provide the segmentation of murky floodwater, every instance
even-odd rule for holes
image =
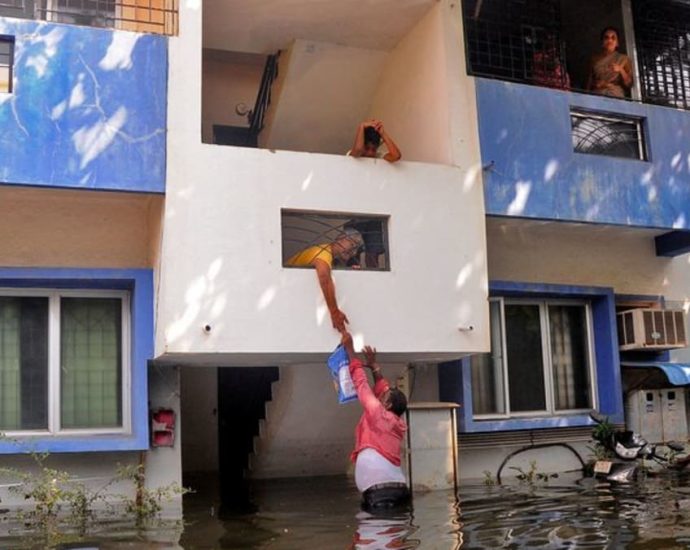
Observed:
[[[197,493],[185,497],[185,525],[164,523],[141,531],[120,521],[102,524],[83,540],[89,544],[62,546],[71,548],[130,549],[160,548],[207,549],[372,549],[387,548],[410,549],[562,548],[661,549],[690,548],[690,476],[652,477],[633,485],[617,485],[569,476],[531,486],[515,482],[501,486],[488,487],[480,483],[462,485],[458,502],[450,491],[415,495],[413,512],[395,516],[379,517],[360,512],[357,491],[346,478],[321,478],[261,483],[254,488],[258,511],[253,514],[224,516],[218,509],[215,497],[202,487]],[[45,542],[31,541],[8,524],[3,524],[0,548],[45,548]]]

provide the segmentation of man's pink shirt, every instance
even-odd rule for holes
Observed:
[[[377,451],[394,465],[401,466],[400,456],[401,443],[407,428],[405,421],[390,411],[386,410],[379,400],[380,395],[389,389],[389,383],[383,378],[379,379],[375,384],[372,391],[360,360],[354,359],[350,363],[350,374],[364,412],[355,430],[355,448],[351,455],[351,460],[355,463],[358,453],[367,448],[371,448]]]

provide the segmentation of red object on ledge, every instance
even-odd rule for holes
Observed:
[[[171,409],[161,408],[151,411],[151,447],[173,447],[175,435],[175,412]]]

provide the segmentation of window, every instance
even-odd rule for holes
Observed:
[[[125,432],[129,425],[128,403],[129,371],[128,349],[129,335],[129,294],[121,291],[54,291],[6,290],[0,292],[0,432],[46,431],[55,434],[86,430],[90,432]]]
[[[472,357],[471,364],[473,415],[475,419],[502,417],[549,415],[593,409],[595,405],[594,376],[591,329],[592,324],[590,307],[587,302],[573,301],[527,300],[495,298],[490,303],[491,337],[491,353]]]
[[[620,0],[601,0],[586,2],[574,2],[567,0],[463,0],[463,16],[465,32],[468,74],[517,82],[545,87],[594,93],[590,79],[592,73],[591,56],[601,49],[601,30],[610,24],[619,30],[619,53],[633,55],[626,40],[627,22]],[[623,85],[622,94],[629,98],[633,91]]]
[[[642,119],[630,117],[573,110],[571,116],[572,143],[574,152],[601,155],[640,160],[647,160]]]
[[[55,22],[100,27],[114,27],[115,16],[116,0],[38,0],[37,4],[39,12],[42,14],[41,19]]]
[[[632,3],[634,17],[637,54],[639,63],[642,91],[646,101],[653,103],[685,109],[690,108],[690,5],[682,2],[661,2],[657,0],[636,0]]]
[[[467,44],[468,66],[471,74],[524,82],[531,82],[542,77],[548,70],[548,77],[554,87],[567,87],[563,43],[560,34],[560,4],[553,0],[534,0],[528,3],[518,0],[493,1],[473,0],[463,0]]]
[[[112,28],[138,32],[150,32],[176,36],[178,21],[178,0],[0,0],[0,17],[12,17],[41,20],[60,23]]]
[[[23,18],[31,18],[34,6],[34,0],[0,0],[0,16]]]
[[[12,81],[13,77],[12,73],[14,52],[14,39],[10,37],[6,37],[0,36],[0,93],[8,93],[12,91]]]
[[[295,211],[282,211],[283,264],[286,267],[309,267],[312,258],[321,251],[325,254],[328,260],[332,260],[334,269],[384,270],[390,269],[387,229],[387,218],[383,216],[344,214],[327,214],[315,212]],[[344,253],[339,255],[333,247],[334,243]]]

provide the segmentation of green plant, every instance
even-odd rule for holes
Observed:
[[[602,442],[612,441],[616,429],[614,425],[609,422],[608,417],[606,417],[593,427],[592,433],[593,445],[588,447],[592,454],[594,461],[603,460],[614,458],[614,453]]]
[[[20,522],[31,531],[29,538],[39,538],[38,542],[48,547],[74,539],[74,535],[67,534],[63,523],[66,522],[77,528],[80,535],[86,531],[91,515],[91,508],[94,501],[100,498],[100,494],[88,491],[83,484],[76,482],[67,472],[49,467],[46,463],[49,453],[30,452],[29,454],[35,465],[29,472],[12,467],[0,467],[0,472],[15,480],[9,491],[21,497],[29,503],[28,507],[19,510],[8,519]],[[62,514],[64,508],[67,513]]]
[[[96,490],[89,489],[81,482],[65,471],[49,467],[47,463],[50,453],[30,451],[28,454],[35,466],[27,470],[14,467],[0,467],[0,473],[9,477],[15,482],[9,487],[9,491],[20,496],[29,503],[27,507],[16,512],[11,517],[5,516],[7,520],[17,520],[43,537],[46,544],[51,545],[66,541],[69,537],[64,533],[67,527],[76,528],[79,535],[84,535],[92,521],[96,519],[96,504],[100,502],[106,505],[104,509],[115,510],[109,505],[111,500],[123,502],[125,514],[132,515],[138,525],[157,516],[163,510],[163,503],[171,500],[177,495],[184,495],[188,490],[175,483],[149,490],[145,485],[145,467],[143,463],[130,466],[118,466],[116,474]],[[120,494],[112,494],[106,499],[106,491],[114,482],[129,481],[134,482],[135,498]],[[20,441],[12,440],[0,433],[0,439],[14,441],[19,445]]]
[[[164,502],[169,502],[177,495],[183,495],[191,491],[181,486],[174,482],[165,486],[152,489],[145,487],[145,467],[142,463],[137,465],[123,466],[118,467],[118,479],[133,481],[135,488],[135,498],[121,497],[125,505],[125,512],[133,517],[138,526],[155,517],[162,511]]]
[[[518,466],[513,466],[508,469],[517,471],[516,477],[520,482],[528,485],[533,486],[538,482],[548,483],[549,480],[558,477],[558,473],[543,473],[538,471],[536,460],[531,460],[529,469],[526,471]]]
[[[488,470],[484,470],[483,472],[484,476],[484,480],[483,481],[486,486],[493,486],[497,483],[493,476],[492,472]]]

